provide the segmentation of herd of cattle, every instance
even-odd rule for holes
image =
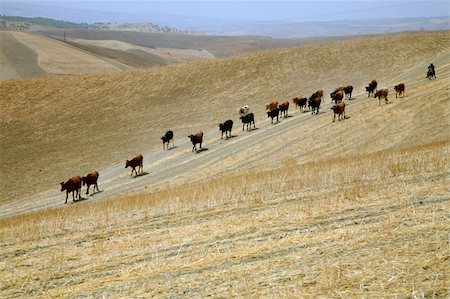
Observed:
[[[83,177],[77,176],[73,177],[66,182],[61,182],[61,191],[66,191],[66,203],[70,192],[72,192],[73,201],[75,201],[75,197],[81,198],[81,186],[87,185],[87,189],[86,194],[89,194],[89,187],[93,184],[98,193],[99,191],[97,183],[99,175],[98,171],[95,171]],[[351,99],[353,89],[353,85],[337,87],[330,95],[331,99],[333,113],[333,123],[337,114],[338,120],[345,119],[345,104],[344,99]],[[323,90],[318,90],[312,94],[309,98],[303,97],[296,97],[291,100],[301,112],[312,111],[312,114],[318,114],[323,97]],[[267,116],[271,119],[272,124],[275,118],[278,123],[280,116],[288,117],[289,100],[279,104],[276,100],[266,105]],[[255,118],[248,105],[244,105],[236,111],[242,124],[242,131],[246,125],[247,131],[250,130],[252,125],[255,129]],[[377,90],[377,80],[372,80],[365,89],[369,97],[378,98],[378,105],[381,105],[381,99],[384,98],[387,105],[388,101],[388,89],[383,89]],[[131,167],[131,176],[135,173],[137,175],[143,172],[143,156],[139,154],[131,160],[126,160],[125,168]],[[233,125],[233,120],[228,120],[218,125],[221,133],[221,140],[225,132],[225,138],[230,138]],[[200,131],[194,134],[188,136],[193,145],[192,150],[197,152],[197,143],[202,150],[203,137],[204,133]],[[163,149],[168,149],[171,139],[173,144],[174,131],[167,131],[165,135],[161,137],[163,144]],[[393,87],[396,93],[396,97],[405,95],[405,84],[401,83]]]

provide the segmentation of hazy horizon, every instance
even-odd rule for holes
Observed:
[[[276,21],[291,22],[299,22],[379,19],[402,18],[439,17],[449,16],[449,1],[307,1],[163,1],[64,1],[29,1],[0,1],[0,14],[22,13],[24,17],[47,17],[76,22],[129,22],[133,21],[141,22],[147,19],[150,23],[154,17],[171,16],[175,18],[190,17],[189,22],[202,22],[207,19],[219,22],[233,21],[254,22]]]

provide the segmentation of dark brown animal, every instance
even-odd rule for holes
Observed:
[[[374,95],[374,98],[378,98],[379,106],[382,104],[380,104],[381,102],[381,98],[385,98],[385,103],[386,105],[389,101],[388,100],[388,89],[380,89],[382,90],[378,90]]]
[[[370,95],[373,95],[375,98],[374,94],[377,90],[377,82],[376,80],[372,80],[369,84],[370,85],[366,87],[366,91],[368,92],[368,97],[370,97]]]
[[[242,130],[244,131],[244,126],[247,125],[247,132],[250,128],[251,130],[251,126],[252,122],[255,129],[255,127],[254,114],[252,113],[250,113],[244,116],[241,116],[240,118],[242,122],[243,126]]]
[[[399,96],[403,97],[405,93],[405,84],[403,83],[399,83],[401,84],[396,85],[394,88],[396,92],[396,99]]]
[[[98,193],[99,191],[98,185],[97,183],[99,175],[100,174],[96,171],[94,171],[85,176],[82,177],[82,182],[83,186],[87,185],[87,189],[86,194],[87,196],[89,193],[89,189],[91,185],[94,185],[93,190],[94,193],[96,188]]]
[[[269,110],[270,111],[275,109],[278,108],[278,101],[272,101],[272,102],[266,105],[266,110]]]
[[[332,94],[338,92],[339,91],[343,91],[345,87],[343,86],[339,86],[341,87],[338,87],[334,90]]]
[[[427,77],[428,79],[433,80],[431,79],[436,79],[435,67],[433,63],[432,63],[428,66]]]
[[[219,129],[221,132],[221,139],[223,139],[223,135],[225,132],[226,138],[231,137],[231,133],[233,124],[233,122],[232,120],[228,120],[223,123],[224,124],[219,124]],[[229,133],[230,136],[228,136],[228,131]]]
[[[296,107],[300,107],[299,108],[300,111],[304,111],[306,109],[307,105],[307,98],[303,97],[303,98],[296,97],[292,100]]]
[[[72,192],[73,200],[75,203],[75,198],[80,198],[82,179],[80,176],[75,176],[71,178],[66,182],[61,182],[61,191],[67,190],[66,191],[66,199],[65,204],[67,204],[68,195],[71,191]],[[75,192],[76,192],[76,196],[75,197]]]
[[[285,117],[289,116],[288,115],[289,106],[289,102],[287,101],[283,102],[285,103],[280,104],[278,108],[279,108],[280,114],[284,116]]]
[[[277,108],[269,111],[267,111],[267,115],[270,119],[271,117],[271,123],[273,123],[273,119],[276,117],[278,123],[279,119],[279,116],[280,110],[281,109]]]
[[[132,177],[133,171],[136,173],[136,177],[138,174],[143,172],[143,156],[140,154],[139,154],[131,160],[126,160],[126,164],[125,168],[130,167],[132,168],[131,175]],[[136,167],[138,167],[138,171],[136,171]]]
[[[333,103],[333,100],[337,105],[337,103],[342,101],[344,97],[344,92],[343,90],[344,89],[340,90],[334,92],[330,94],[331,98],[331,103]]]
[[[161,137],[161,138],[163,142],[163,150],[165,149],[165,145],[167,142],[167,148],[168,150],[170,140],[172,140],[174,135],[173,136],[173,131],[170,130],[166,132],[164,136]],[[173,141],[172,142],[173,144]]]
[[[345,97],[351,99],[352,97],[353,86],[351,85],[349,85],[345,87],[344,88]]]
[[[321,101],[320,93],[319,95],[316,91],[308,100],[308,106],[312,109],[312,113],[313,115],[315,110],[317,115],[319,112]],[[323,95],[323,92],[322,93]]]
[[[188,139],[189,137],[193,145],[192,152],[195,150],[197,152],[196,144],[200,144],[200,149],[202,149],[203,133],[204,132],[199,131],[194,135],[190,135],[189,134]]]
[[[344,120],[345,118],[345,102],[342,101],[332,106],[330,109],[333,110],[334,114],[333,118],[333,122],[335,122],[336,113],[338,115],[338,119],[340,122],[341,118],[342,115]]]
[[[311,98],[310,96],[310,100],[312,98],[320,98],[322,101],[323,97],[323,90],[319,90],[312,94]]]

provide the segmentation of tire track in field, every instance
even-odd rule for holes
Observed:
[[[155,187],[163,187],[168,183],[192,182],[229,172],[256,166],[264,167],[269,158],[288,149],[301,149],[303,139],[320,135],[324,131],[341,127],[339,130],[343,130],[342,126],[335,125],[331,122],[332,116],[329,100],[325,95],[319,116],[300,112],[292,105],[290,117],[281,119],[277,124],[271,124],[265,114],[255,116],[257,130],[241,132],[241,123],[235,119],[233,138],[221,140],[218,130],[206,132],[205,137],[204,150],[196,154],[191,152],[192,145],[186,137],[177,141],[176,148],[166,151],[161,150],[143,153],[144,157],[144,169],[146,175],[130,178],[130,169],[124,169],[124,162],[100,171],[99,186],[102,191],[90,197],[83,194],[86,189],[82,189],[83,199],[80,203],[107,199]],[[0,210],[0,218],[56,207],[64,206],[64,193],[57,189],[41,193],[26,199],[4,205]],[[376,107],[373,98],[367,98],[365,93],[354,94],[355,101],[349,102],[347,113],[351,117],[343,122],[351,122],[358,117],[352,117],[352,113],[361,114],[366,106],[370,105],[371,109],[386,109],[391,110],[395,105]],[[346,136],[347,142],[346,149],[362,146],[370,140],[380,137],[376,136]],[[423,67],[420,65],[399,77],[408,78],[412,81],[423,75]],[[340,145],[333,145],[328,148],[323,148],[321,156],[330,154],[338,150]],[[421,81],[412,83],[406,80],[407,88],[425,83]],[[440,61],[448,56],[448,51],[437,56],[435,61]],[[391,86],[399,82],[383,82],[383,86]],[[445,64],[445,71],[438,73],[441,77],[449,71]],[[304,148],[306,156],[311,157],[310,149]],[[297,131],[301,133],[294,135],[289,133]],[[283,139],[286,134],[290,134],[288,139]],[[68,203],[73,204],[69,196]]]

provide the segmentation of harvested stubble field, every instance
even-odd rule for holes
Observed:
[[[17,199],[31,191],[18,185],[18,180],[37,191],[49,188],[69,171],[80,172],[108,166],[137,152],[160,149],[159,136],[170,126],[183,137],[195,129],[216,130],[216,123],[234,117],[235,107],[248,102],[256,114],[258,131],[242,132],[237,124],[234,139],[217,142],[218,134],[214,133],[206,144],[208,151],[192,155],[187,143],[180,142],[175,149],[163,154],[186,174],[152,185],[148,183],[153,173],[133,180],[148,188],[135,193],[118,195],[108,200],[108,187],[101,193],[79,203],[63,206],[63,195],[46,209],[0,219],[0,291],[2,296],[83,297],[207,297],[444,297],[448,296],[449,250],[448,237],[450,197],[448,193],[449,95],[450,62],[448,56],[449,34],[445,32],[412,34],[353,39],[343,42],[267,52],[215,61],[189,63],[152,70],[143,70],[98,77],[91,76],[5,82],[0,87],[9,100],[5,106],[7,121],[2,115],[2,132],[23,133],[27,138],[21,142],[8,135],[2,137],[2,151],[9,159],[2,159],[2,177],[14,187],[1,186],[5,205],[12,209]],[[291,117],[274,126],[263,116],[264,104],[272,99],[286,99],[322,88],[328,95],[332,88],[350,82],[356,87],[355,99],[347,102],[347,119],[333,124],[327,95],[322,113],[317,116],[291,111]],[[362,87],[374,77],[382,87],[389,87],[391,104],[381,106],[364,95]],[[430,82],[424,78],[427,64],[432,61],[437,65],[438,79]],[[401,81],[407,84],[407,96],[396,100],[391,87]],[[28,161],[14,161],[12,149],[23,151]],[[117,183],[132,181],[127,171],[110,181]],[[27,128],[34,127],[42,140],[38,143]],[[39,206],[36,196],[28,200]],[[145,167],[152,166],[156,161],[147,161]],[[37,177],[42,185],[33,187]],[[43,175],[29,168],[42,169]]]

